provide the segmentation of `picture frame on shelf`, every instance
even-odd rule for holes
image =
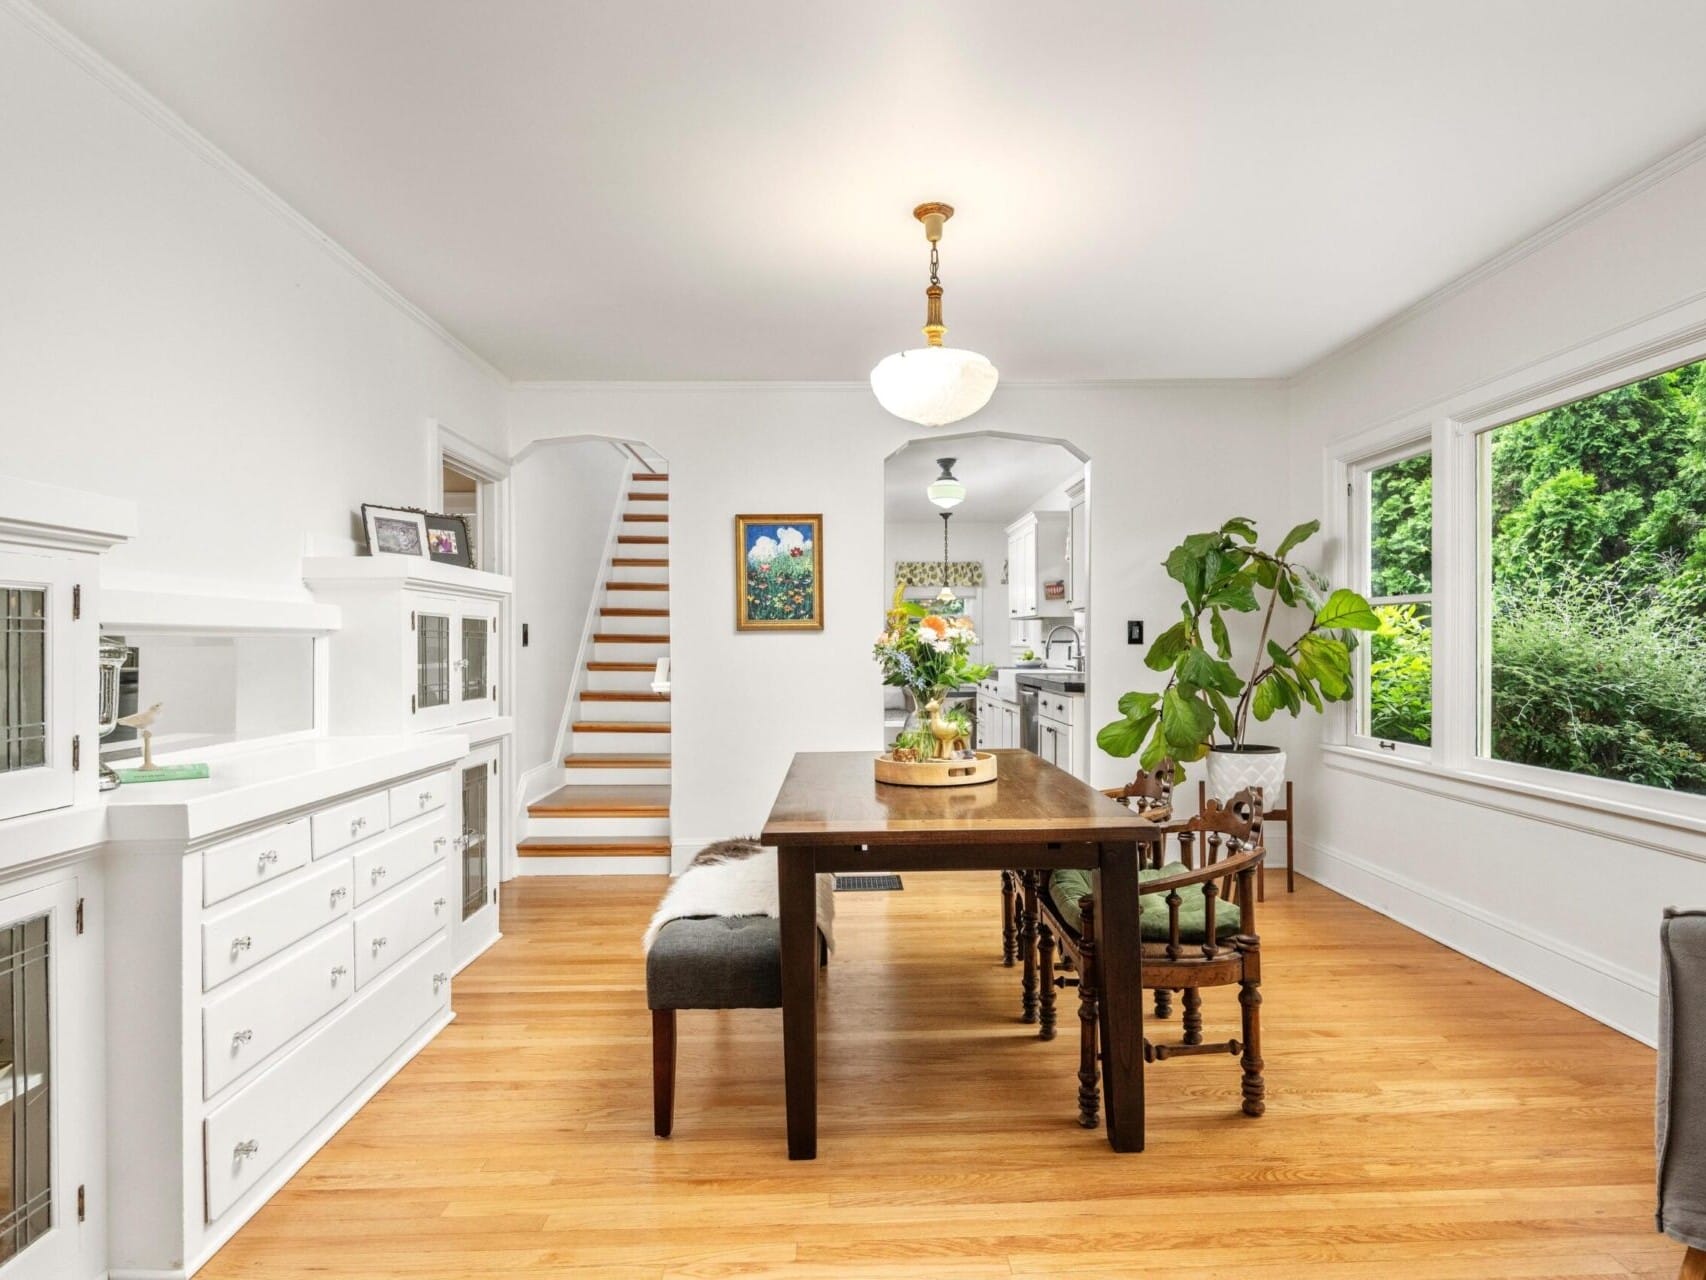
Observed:
[[[363,503],[360,511],[369,555],[402,555],[425,559],[428,554],[428,531],[425,514],[417,510]]]
[[[470,536],[465,518],[459,514],[424,513],[426,532],[425,536],[427,555],[435,562],[470,568],[475,567]]]
[[[736,624],[739,631],[823,630],[824,608],[822,544],[822,514],[736,515]]]

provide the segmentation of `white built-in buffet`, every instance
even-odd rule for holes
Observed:
[[[0,477],[0,1163],[0,1280],[160,1279],[192,1275],[358,1109],[454,1018],[454,974],[499,939],[498,883],[507,840],[504,788],[512,735],[503,671],[511,590],[507,577],[408,557],[317,557],[304,563],[302,588],[273,601],[173,590],[107,568],[108,551],[139,536],[131,502]],[[205,762],[208,777],[99,787],[103,761],[123,739],[102,716],[101,659],[125,651],[128,696],[160,700],[158,763]],[[215,705],[227,687],[244,691],[235,711]]]

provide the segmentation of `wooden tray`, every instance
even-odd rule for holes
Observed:
[[[946,787],[973,785],[995,781],[997,776],[997,758],[991,753],[977,752],[974,759],[957,759],[920,762],[896,762],[887,754],[874,758],[876,781],[905,786]]]

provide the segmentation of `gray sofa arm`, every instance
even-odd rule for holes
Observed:
[[[1706,911],[1685,911],[1669,908],[1661,925],[1658,1071],[1656,1119],[1658,1230],[1697,1249],[1706,1249]]]

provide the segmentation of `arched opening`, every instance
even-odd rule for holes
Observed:
[[[1086,648],[1090,608],[1089,458],[1064,440],[977,430],[915,439],[885,459],[884,540],[884,609],[896,595],[974,621],[976,661],[994,668],[988,679],[957,691],[953,700],[973,722],[979,747],[1029,749],[1083,779],[1089,776],[1091,742],[1087,712],[1091,657]],[[900,689],[884,688],[884,742],[889,745],[904,727],[907,707]],[[933,500],[931,484],[949,475],[963,487],[963,498],[938,490]]]

